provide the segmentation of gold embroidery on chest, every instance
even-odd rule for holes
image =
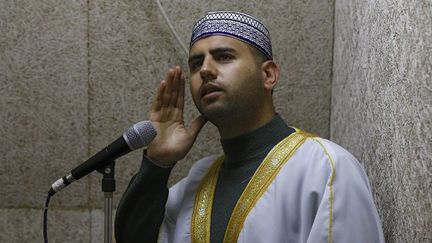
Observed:
[[[224,243],[236,242],[247,216],[262,195],[267,189],[275,178],[284,164],[290,159],[295,152],[304,142],[311,135],[298,130],[286,138],[279,143],[270,151],[256,171],[240,197],[232,213],[228,223],[224,238]],[[214,162],[202,181],[198,189],[196,196],[192,214],[191,229],[191,239],[193,243],[210,243],[210,228],[212,207],[215,189],[220,167],[225,157],[222,156]]]

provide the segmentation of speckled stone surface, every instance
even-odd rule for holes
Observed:
[[[14,218],[23,225],[15,229],[0,227],[0,235],[11,236],[12,242],[32,242],[20,231],[42,221],[42,217],[38,214],[51,183],[120,136],[129,126],[146,118],[157,85],[170,67],[178,64],[186,68],[186,55],[167,26],[155,1],[113,1],[91,0],[63,1],[42,0],[37,2],[19,1],[0,1],[0,114],[2,121],[0,128],[0,194],[4,195],[0,201],[0,210],[7,212],[3,218]],[[188,46],[191,28],[196,20],[210,10],[227,9],[243,11],[261,18],[271,30],[275,58],[281,69],[280,81],[274,94],[277,111],[292,125],[325,137],[329,137],[330,96],[333,29],[333,1],[235,1],[173,1],[163,0],[161,3],[184,44]],[[85,210],[97,210],[103,207],[103,194],[100,190],[100,175],[94,173],[65,189],[51,200],[51,209],[54,214],[78,208]],[[193,162],[204,156],[221,152],[217,130],[213,125],[207,123],[189,154],[174,169],[170,181],[171,185],[186,175]],[[129,180],[139,167],[142,151],[137,151],[118,159],[116,167],[117,189],[114,199],[114,208]],[[87,215],[76,213],[81,230],[71,242],[93,242],[93,235],[100,235],[94,221],[89,221]],[[185,114],[186,124],[199,115],[187,91]],[[50,227],[53,232],[60,232],[61,227],[54,224]],[[41,234],[38,228],[32,228],[31,235]],[[31,223],[25,220],[37,214]]]
[[[400,0],[395,1],[336,1],[335,21],[335,41],[331,117],[331,138],[349,150],[363,163],[370,180],[383,224],[386,242],[432,242],[432,236],[432,169],[432,76],[432,1],[413,2]]]
[[[0,180],[1,208],[34,207],[41,206],[52,182],[65,174],[74,165],[87,156],[88,140],[88,131],[87,126],[88,118],[86,28],[86,5],[81,1],[59,3],[55,1],[43,0],[31,4],[26,1],[0,1],[0,114],[1,118],[0,135]],[[54,206],[76,206],[85,204],[89,198],[81,196],[87,193],[88,188],[86,183],[77,183],[74,187],[68,188],[68,192],[58,196],[53,202]]]
[[[91,242],[93,243],[97,243],[104,242],[105,230],[105,217],[104,210],[102,209],[92,209],[90,214],[91,216]],[[116,212],[114,208],[112,214],[113,223],[111,227],[112,227],[113,233],[112,231],[113,242],[117,242],[115,241],[114,232],[114,220]]]
[[[86,27],[86,1],[69,1],[63,2],[42,0],[37,2],[19,1],[0,1],[0,115],[1,119],[0,132],[0,242],[42,242],[42,209],[50,184],[66,173],[76,164],[87,157],[88,145],[88,132],[87,125],[88,119]],[[86,205],[88,201],[88,180],[82,180],[52,198],[50,217],[50,234],[54,242],[81,242],[89,242],[88,214],[68,211],[55,211],[61,208],[66,208]],[[63,222],[66,217],[73,221]]]
[[[0,242],[9,243],[20,243],[24,242],[29,243],[34,243],[43,242],[43,223],[42,218],[43,214],[43,210],[21,208],[23,209],[0,209]],[[72,242],[76,243],[80,242],[84,243],[93,242],[103,242],[103,240],[91,241],[91,230],[89,226],[91,221],[90,215],[90,211],[86,209],[70,209],[68,210],[50,210],[48,214],[48,226],[47,224],[49,242],[55,243]]]

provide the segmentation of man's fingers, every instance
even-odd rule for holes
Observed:
[[[172,86],[171,93],[170,104],[169,105],[174,107],[176,106],[179,93],[178,91],[180,84],[181,74],[181,70],[179,66],[176,66],[174,70],[174,73],[172,81]]]
[[[183,110],[184,104],[185,86],[185,79],[183,75],[181,75],[178,89],[178,93],[177,102],[175,106],[181,110]]]
[[[154,112],[160,110],[162,106],[162,99],[164,91],[165,83],[165,82],[166,81],[162,80],[159,86],[156,94],[153,101],[151,109]]]
[[[177,66],[173,69],[170,69],[167,73],[165,79],[161,81],[153,102],[151,109],[152,112],[159,112],[160,117],[164,117],[166,118],[173,114],[174,114],[172,108],[179,107],[183,110],[184,96],[184,79],[181,74],[181,70],[179,66]]]
[[[172,83],[174,74],[174,70],[170,69],[166,76],[165,81],[165,86],[162,99],[162,106],[169,106],[171,98],[172,87]]]

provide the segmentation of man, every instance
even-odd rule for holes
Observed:
[[[201,114],[187,129],[183,123],[184,79],[178,66],[170,71],[160,85],[152,106],[149,117],[159,134],[147,148],[140,170],[132,179],[120,202],[116,217],[116,242],[241,242],[294,242],[384,242],[380,223],[366,175],[355,158],[341,147],[327,140],[315,137],[287,125],[275,111],[272,99],[272,92],[278,80],[279,70],[272,58],[271,45],[268,30],[259,20],[246,14],[236,12],[221,11],[209,13],[194,26],[190,47],[189,63],[191,92],[195,104]],[[167,183],[170,172],[175,163],[185,157],[207,120],[219,129],[224,155],[207,157],[195,163],[187,176],[168,191]]]

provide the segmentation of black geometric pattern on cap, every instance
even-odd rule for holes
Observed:
[[[212,35],[225,35],[239,39],[252,45],[264,54],[265,54],[267,58],[272,59],[272,49],[269,31],[264,24],[254,17],[244,13],[229,11],[219,11],[208,13],[194,25],[191,38],[190,47],[198,40],[204,37]]]

